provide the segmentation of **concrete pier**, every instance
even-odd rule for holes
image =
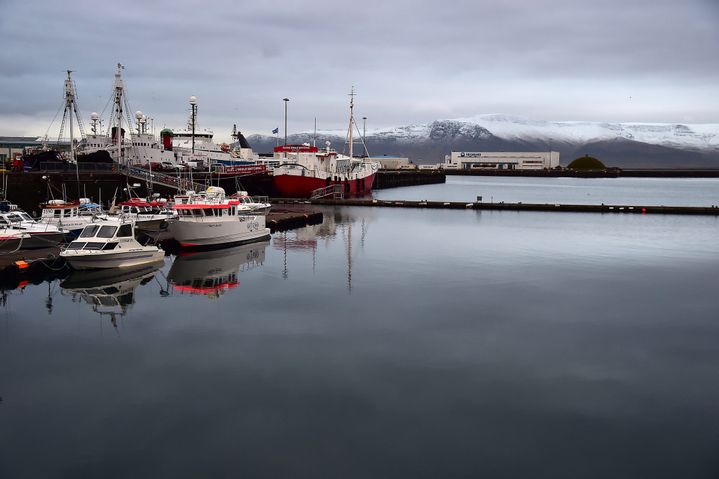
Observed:
[[[519,203],[457,202],[427,201],[360,199],[335,199],[301,200],[277,198],[270,201],[274,204],[302,204],[327,205],[378,207],[411,208],[454,209],[525,211],[560,212],[610,213],[625,214],[666,214],[719,216],[719,206],[710,207],[633,205],[595,205],[547,203],[543,204],[527,203]]]

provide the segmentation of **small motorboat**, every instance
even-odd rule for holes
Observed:
[[[144,246],[135,239],[135,223],[130,221],[107,220],[95,222],[84,227],[77,239],[73,241],[59,255],[66,259],[73,269],[84,269],[121,268],[134,267],[159,261],[164,258],[164,253],[158,246]]]

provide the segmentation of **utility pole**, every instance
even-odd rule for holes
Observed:
[[[287,110],[288,106],[289,98],[283,98],[285,108],[284,109],[284,144],[286,147],[287,143]]]

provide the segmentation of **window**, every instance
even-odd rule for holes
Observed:
[[[205,216],[210,217],[214,215],[213,209],[211,208],[206,208],[204,209],[203,209]]]
[[[85,246],[84,250],[101,250],[105,244],[106,243],[96,242],[88,242]]]
[[[53,211],[53,215],[55,218],[59,218],[61,215],[61,211],[59,210],[55,210]]]
[[[128,223],[129,224],[124,224],[119,227],[119,230],[117,234],[117,237],[132,237],[132,225]]]
[[[72,214],[72,210],[68,209],[67,210],[63,210],[63,216],[66,217],[70,217]]]
[[[100,238],[112,238],[117,230],[117,226],[112,226],[104,225],[106,226],[101,226],[99,231],[96,236]]]
[[[103,246],[103,250],[113,250],[119,244],[116,242],[112,242],[110,243],[106,243],[104,247]]]
[[[73,250],[78,250],[82,249],[85,245],[86,243],[84,242],[74,241],[70,243],[67,248]]]
[[[101,228],[97,225],[89,225],[84,228],[79,237],[82,238],[87,238],[95,236],[95,233]]]

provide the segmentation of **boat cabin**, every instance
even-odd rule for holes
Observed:
[[[122,242],[135,242],[133,227],[132,223],[114,224],[91,224],[84,227],[78,238],[70,243],[66,248],[70,250],[101,250],[105,251],[114,249]]]

